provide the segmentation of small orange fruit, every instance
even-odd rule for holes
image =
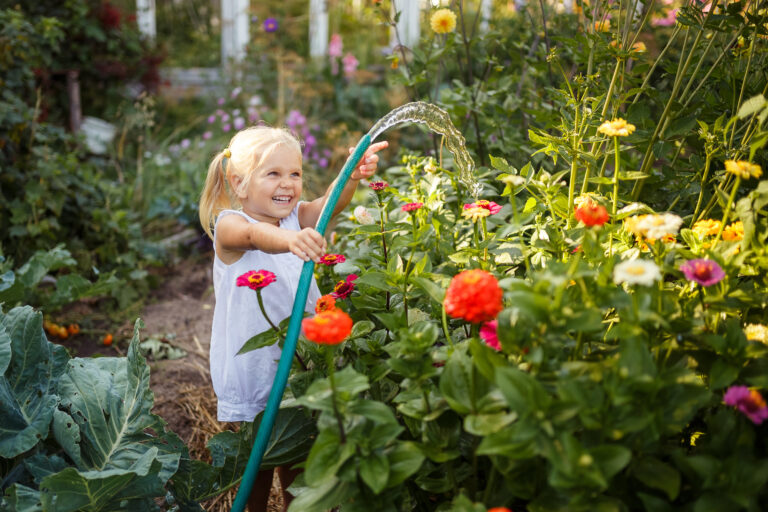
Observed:
[[[109,346],[112,344],[113,340],[113,335],[110,333],[109,333],[105,335],[102,341],[103,345],[108,346]]]
[[[66,327],[62,326],[58,326],[58,334],[57,332],[58,337],[62,339],[66,339],[69,337],[69,333]]]
[[[80,328],[78,324],[70,324],[68,325],[67,330],[70,335],[74,335],[79,333],[80,332]]]

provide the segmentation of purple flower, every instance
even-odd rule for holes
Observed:
[[[207,118],[207,122],[210,124],[214,123],[216,119],[216,117],[215,115],[211,115]]]
[[[230,124],[227,123],[222,126],[222,131],[225,132],[229,132],[231,128]]]
[[[241,117],[236,117],[233,122],[233,125],[236,130],[241,130],[245,125],[245,119]]]
[[[212,135],[212,132],[210,131],[205,131],[202,136],[203,140],[207,140],[211,139]]]
[[[755,424],[761,424],[764,420],[768,419],[768,408],[765,401],[759,392],[755,390],[751,390],[745,386],[731,386],[726,392],[723,400],[726,405],[738,408],[744,414]]]
[[[680,266],[680,269],[688,280],[693,281],[705,287],[710,286],[719,282],[725,277],[725,273],[718,263],[712,260],[704,259],[690,260]]]
[[[224,113],[223,115],[222,113],[221,120],[222,122],[226,122],[230,119],[230,115],[226,113]]]
[[[223,105],[225,103],[225,99],[224,98],[220,98],[217,100],[217,104],[219,105]]]
[[[263,24],[263,27],[266,32],[270,33],[274,32],[278,30],[278,22],[275,18],[271,17],[267,18],[266,18]]]
[[[181,141],[181,148],[185,149],[189,147],[191,144],[191,140],[186,138]]]
[[[231,98],[236,98],[242,91],[242,87],[240,87],[238,86],[231,91]]]
[[[306,122],[306,117],[301,114],[298,110],[291,110],[286,117],[285,123],[289,128],[294,129],[299,126],[303,126]]]
[[[257,23],[259,18],[257,17],[259,16],[252,16],[251,19],[251,23],[255,24],[256,23]]]

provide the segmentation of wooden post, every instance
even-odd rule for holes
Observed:
[[[392,6],[393,10],[392,15],[394,17],[399,10],[401,12],[400,17],[395,27],[392,27],[390,34],[390,46],[393,48],[400,44],[409,48],[413,47],[418,41],[420,37],[420,15],[422,2],[419,0],[392,0]]]
[[[155,0],[136,0],[136,20],[139,31],[149,40],[154,41],[156,37],[156,13]]]
[[[221,11],[222,65],[226,68],[231,64],[241,64],[245,58],[247,45],[249,41],[249,0],[221,0]]]
[[[81,99],[79,81],[79,72],[76,70],[66,70],[66,77],[67,89],[69,104],[69,118],[70,130],[74,133],[79,132],[82,122]]]
[[[324,57],[327,53],[329,36],[328,35],[328,17],[327,0],[310,0],[309,25],[310,51],[310,58]]]

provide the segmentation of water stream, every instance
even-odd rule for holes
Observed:
[[[445,137],[445,144],[448,150],[453,154],[455,163],[458,168],[458,178],[461,183],[476,200],[482,191],[482,186],[474,177],[474,163],[467,150],[464,137],[452,123],[447,112],[432,104],[424,102],[411,102],[394,109],[384,116],[372,127],[368,133],[372,142],[383,132],[392,127],[406,123],[419,123],[424,124],[432,131]]]

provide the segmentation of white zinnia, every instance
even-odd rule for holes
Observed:
[[[664,214],[649,215],[642,219],[638,224],[637,228],[645,233],[646,238],[655,240],[660,239],[666,236],[676,236],[682,223],[682,218],[676,215],[668,213],[662,213]]]
[[[353,214],[357,222],[363,225],[367,225],[374,224],[375,220],[369,212],[364,206],[360,205],[355,208]]]
[[[661,279],[661,275],[659,267],[653,261],[637,259],[639,260],[630,260],[619,263],[614,269],[614,284],[626,283],[631,285],[636,284],[648,286]]]

